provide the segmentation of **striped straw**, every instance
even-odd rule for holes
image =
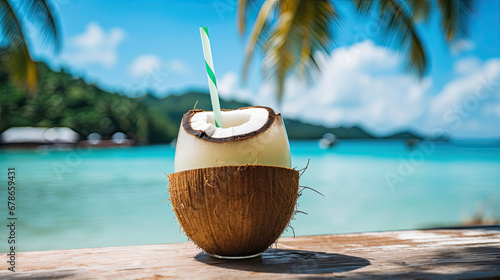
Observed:
[[[211,99],[214,116],[216,127],[223,127],[220,107],[217,88],[216,79],[214,72],[214,68],[213,64],[210,44],[209,40],[208,29],[207,27],[200,27],[200,33],[201,37],[206,68],[209,85]]]

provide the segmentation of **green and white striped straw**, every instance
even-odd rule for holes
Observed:
[[[208,32],[208,27],[200,27],[200,33],[202,42],[203,50],[205,61],[206,69],[209,85],[211,99],[214,116],[216,127],[223,127],[221,113],[220,105],[218,95],[216,80],[212,58],[211,50]]]

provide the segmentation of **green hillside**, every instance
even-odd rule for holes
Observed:
[[[0,128],[2,132],[9,127],[22,126],[51,127],[63,126],[71,128],[80,134],[82,139],[92,132],[96,132],[108,138],[117,131],[127,132],[128,137],[135,139],[140,143],[162,143],[173,139],[178,130],[174,122],[156,114],[136,100],[127,97],[120,94],[107,92],[92,84],[86,83],[82,78],[75,78],[65,71],[53,71],[46,65],[38,62],[39,76],[38,94],[30,95],[9,83],[7,78],[0,82],[0,113],[1,119]]]
[[[182,115],[196,105],[197,109],[212,110],[208,93],[196,92],[187,92],[181,95],[171,95],[161,98],[148,94],[138,98],[131,98],[117,93],[104,91],[95,85],[87,82],[64,71],[53,71],[43,63],[39,63],[39,86],[37,95],[29,95],[9,82],[8,75],[4,72],[0,72],[0,133],[10,127],[23,126],[52,127],[68,127],[79,133],[84,140],[91,132],[96,132],[102,135],[104,139],[108,138],[116,132],[126,132],[129,138],[135,139],[139,144],[167,143],[176,137]],[[288,135],[292,139],[318,139],[325,133],[329,132],[333,133],[340,139],[374,139],[375,137],[359,127],[345,128],[329,128],[322,126],[309,124],[295,120],[285,119]],[[231,109],[250,106],[249,104],[221,99],[221,107]],[[420,138],[411,133],[403,133],[393,138]]]

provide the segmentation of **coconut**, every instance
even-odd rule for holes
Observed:
[[[196,169],[169,174],[169,184],[170,200],[177,218],[187,236],[200,248],[215,257],[238,258],[252,257],[260,254],[276,241],[288,224],[293,213],[297,198],[299,173],[295,170],[281,167],[254,165],[241,165],[239,166],[226,166]]]
[[[273,244],[287,226],[293,213],[297,198],[299,173],[291,167],[290,150],[285,128],[281,116],[268,107],[247,107],[236,110],[222,111],[223,128],[215,127],[213,112],[198,110],[191,110],[184,115],[177,140],[175,159],[175,173],[169,174],[169,184],[170,200],[177,218],[185,233],[194,243],[212,256],[227,258],[240,258],[256,256]]]
[[[269,107],[256,106],[242,108],[235,110],[227,110],[221,112],[224,129],[215,127],[213,111],[192,110],[186,113],[183,117],[177,140],[175,159],[175,171],[177,172],[191,169],[220,166],[249,164],[270,165],[290,168],[291,162],[290,150],[286,132],[281,115],[276,113]]]

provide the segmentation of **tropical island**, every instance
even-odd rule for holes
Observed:
[[[194,108],[206,110],[211,110],[210,99],[207,92],[193,91],[188,91],[181,94],[173,94],[160,98],[150,93],[137,97],[129,97],[117,92],[108,92],[93,84],[86,82],[83,78],[74,76],[67,70],[54,71],[44,62],[37,62],[39,76],[38,91],[32,94],[26,94],[25,90],[15,85],[9,78],[9,72],[3,71],[0,76],[0,114],[2,121],[0,125],[0,133],[12,127],[67,127],[77,132],[82,140],[87,138],[90,133],[98,133],[104,139],[109,139],[114,133],[121,132],[126,133],[127,138],[132,139],[138,144],[153,144],[168,143],[176,138],[180,121],[185,112]],[[407,131],[381,137],[376,136],[360,127],[328,127],[308,123],[293,119],[285,119],[289,139],[319,139],[326,133],[332,133],[339,139],[422,139],[423,137]],[[231,109],[246,107],[252,105],[236,101],[221,99],[221,107]]]

